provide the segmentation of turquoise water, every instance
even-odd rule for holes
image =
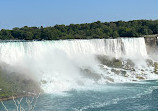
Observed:
[[[37,111],[158,111],[158,81],[154,80],[150,81],[145,81],[134,83],[113,84],[105,85],[98,85],[98,88],[91,90],[73,90],[59,94],[44,94],[39,97],[38,100],[37,104],[34,110]],[[9,110],[10,111],[14,111],[15,107],[13,101],[5,101],[4,103]],[[2,107],[2,105],[0,105],[0,111],[5,111]],[[23,101],[22,105],[26,108],[26,105],[24,101]]]

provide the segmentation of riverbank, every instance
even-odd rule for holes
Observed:
[[[21,72],[21,74],[17,72],[10,72],[3,69],[5,68],[0,67],[0,101],[3,100],[7,100],[12,99],[13,95],[16,98],[18,98],[26,96],[31,96],[37,94],[38,94],[43,91],[42,90],[40,87],[40,84],[36,81],[32,79],[33,78],[27,76]],[[5,65],[7,66],[3,66],[3,67],[7,67],[9,70],[9,66]]]

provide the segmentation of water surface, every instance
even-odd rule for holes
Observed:
[[[65,92],[58,94],[44,94],[39,97],[37,104],[35,108],[35,111],[157,111],[158,109],[158,81],[154,80],[150,81],[145,81],[134,83],[113,84],[107,85],[100,85],[92,90],[73,90]],[[15,111],[13,110],[15,107],[13,101],[5,101],[4,103],[10,111]],[[26,103],[23,101],[22,105],[26,108]],[[1,111],[5,111],[0,104]]]

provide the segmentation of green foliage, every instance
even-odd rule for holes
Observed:
[[[91,23],[79,24],[62,25],[56,25],[53,27],[47,27],[43,28],[42,26],[40,27],[29,27],[25,26],[21,28],[13,28],[12,30],[8,30],[2,29],[0,32],[0,39],[3,40],[49,40],[68,39],[86,39],[105,38],[128,37],[137,37],[147,35],[158,34],[158,20],[135,20],[126,22],[125,21],[107,22],[103,23],[99,21]]]
[[[30,79],[24,75],[15,73],[7,73],[3,71],[2,70],[0,67],[0,99],[7,98],[12,97],[10,96],[15,96],[28,95],[28,92],[36,93],[41,92],[43,91],[41,90],[39,84],[31,79]]]

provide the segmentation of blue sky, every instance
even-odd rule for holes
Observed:
[[[67,25],[72,23],[76,24],[77,23],[88,23],[93,22],[99,20],[103,22],[110,21],[125,20],[125,21],[129,20],[138,19],[154,19],[152,20],[158,19],[158,0],[0,0],[0,29],[4,28],[6,29],[10,29],[14,27],[33,26],[53,26],[56,24],[65,24]]]

